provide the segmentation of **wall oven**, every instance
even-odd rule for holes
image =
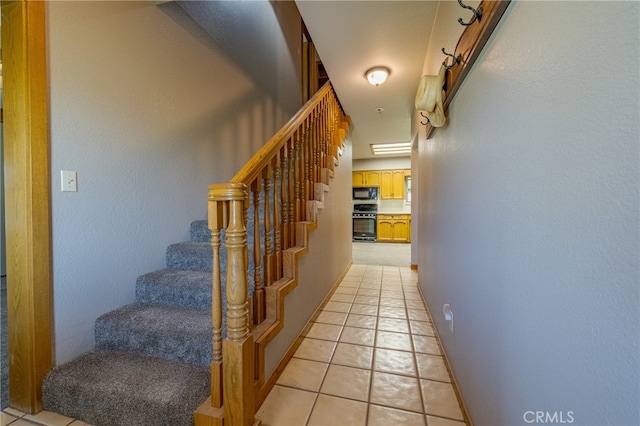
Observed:
[[[353,241],[371,241],[375,242],[377,238],[377,204],[354,204],[353,219]]]

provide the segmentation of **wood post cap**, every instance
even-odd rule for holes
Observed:
[[[208,199],[211,201],[234,201],[232,200],[242,201],[247,198],[247,185],[241,182],[225,182],[223,183],[216,183],[209,185]]]

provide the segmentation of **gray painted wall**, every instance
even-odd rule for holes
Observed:
[[[0,286],[2,289],[6,288],[6,281],[4,275],[6,275],[6,254],[5,224],[4,187],[4,135],[3,124],[0,122],[0,203]],[[2,76],[0,74],[0,108],[2,108],[3,102],[3,93],[1,81]]]
[[[436,131],[434,139],[419,141],[419,279],[472,419],[476,425],[512,425],[533,423],[536,411],[543,412],[543,420],[588,425],[640,425],[639,292],[639,72],[639,2],[549,2],[517,1],[512,4],[449,109],[449,125]],[[444,302],[453,307],[454,333],[448,331],[441,312]]]
[[[135,279],[141,274],[165,267],[165,249],[171,243],[187,240],[190,221],[206,218],[207,184],[227,180],[299,109],[301,97],[297,84],[280,85],[279,80],[258,81],[222,49],[226,41],[215,40],[194,28],[193,22],[148,1],[88,2],[47,2],[48,24],[51,146],[54,307],[56,363],[64,362],[93,347],[93,323],[98,316],[134,300]],[[289,47],[300,38],[300,23],[295,14],[259,1],[252,10],[250,19],[261,19],[265,56],[289,59],[278,61],[280,76],[292,76],[299,74],[300,54]],[[78,171],[79,192],[60,192],[60,170]],[[245,4],[236,10],[239,22],[249,6]],[[241,37],[246,28],[235,27],[235,37]],[[232,9],[237,2],[227,2],[226,7]],[[280,29],[287,28],[286,37]]]

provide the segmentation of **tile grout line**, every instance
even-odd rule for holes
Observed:
[[[367,400],[367,406],[365,420],[365,425],[368,425],[369,421],[369,415],[371,404],[371,397],[373,390],[373,383],[375,364],[377,350],[377,335],[379,319],[381,292],[381,287],[378,294],[378,303],[376,311],[375,321],[376,325],[374,331],[373,341],[372,346],[372,357],[370,367],[370,371],[369,386]],[[381,285],[382,287],[382,275],[380,279],[381,281]]]
[[[405,306],[405,312],[407,316],[407,321],[409,329],[410,343],[411,343],[413,360],[416,371],[416,375],[418,386],[418,390],[420,399],[420,403],[422,410],[423,420],[424,424],[428,426],[427,415],[427,410],[425,406],[423,393],[422,389],[421,378],[421,374],[417,358],[417,353],[414,340],[414,335],[410,317],[409,316],[409,308],[406,303],[406,293],[404,284],[404,280],[401,275],[402,290],[404,298]]]
[[[307,419],[304,425],[308,426],[318,401],[318,399],[321,394],[321,390],[324,383],[336,351],[341,337],[345,327],[346,327],[346,322],[347,320],[353,305],[353,302],[351,302],[348,312],[346,314],[345,323],[341,327],[340,333],[338,335],[335,341],[335,346],[329,359],[326,370],[317,392],[315,392],[316,395]],[[338,286],[338,288],[344,283],[344,277]],[[356,288],[357,290],[360,286],[362,278],[361,279]],[[335,291],[331,296],[335,295]]]

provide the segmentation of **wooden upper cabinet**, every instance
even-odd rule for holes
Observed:
[[[394,170],[392,173],[392,195],[393,199],[404,199],[405,194],[405,190],[404,186],[405,178],[404,170]]]
[[[380,194],[380,199],[404,199],[404,182],[405,170],[385,170],[380,172],[381,187]]]
[[[405,177],[411,175],[411,169],[400,169],[398,170],[378,170],[356,171],[352,171],[352,184],[354,187],[361,186],[380,186],[380,198],[384,200],[394,199],[395,200],[402,200],[405,196]]]
[[[380,171],[352,171],[352,186],[380,186]]]
[[[359,186],[365,186],[366,179],[364,171],[353,171],[352,174],[352,186],[356,187]]]
[[[378,171],[367,171],[365,172],[366,178],[366,185],[369,186],[378,186],[381,184],[381,180],[380,172]]]
[[[392,171],[388,170],[380,172],[381,177],[381,181],[380,198],[383,199],[392,199]]]

